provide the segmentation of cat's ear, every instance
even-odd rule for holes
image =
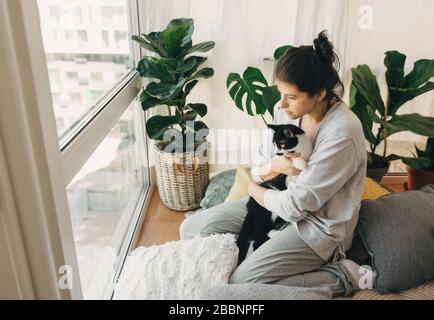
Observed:
[[[305,133],[305,131],[299,127],[295,125],[290,125],[291,131],[293,135],[300,135]]]
[[[291,138],[293,137],[293,134],[290,128],[286,128],[283,130],[283,134],[284,133],[286,137]]]
[[[268,128],[274,130],[272,131],[276,131],[279,126],[280,125],[268,124],[267,126]]]

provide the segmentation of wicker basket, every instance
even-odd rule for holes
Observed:
[[[209,173],[208,154],[209,142],[203,142],[206,144],[201,146],[200,154],[194,151],[182,153],[171,153],[165,152],[156,144],[154,145],[155,157],[155,162],[158,188],[161,199],[165,206],[171,209],[179,211],[185,211],[199,208],[201,200],[209,182]]]

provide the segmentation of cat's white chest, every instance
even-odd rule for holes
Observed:
[[[293,166],[300,170],[303,170],[307,168],[307,162],[309,159],[313,151],[313,147],[312,143],[310,139],[306,134],[301,134],[303,135],[298,135],[298,142],[297,146],[290,150],[300,154],[300,157],[294,158],[292,158]],[[285,181],[287,186],[295,177],[290,175],[288,175]]]

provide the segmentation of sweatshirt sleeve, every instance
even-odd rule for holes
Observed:
[[[356,172],[358,167],[356,147],[352,139],[348,137],[338,137],[334,136],[320,143],[310,158],[305,169],[289,183],[287,189],[282,191],[272,190],[267,190],[264,195],[265,208],[279,216],[286,221],[291,222],[296,222],[303,219],[309,214],[317,211],[337,192],[341,189],[344,185]]]

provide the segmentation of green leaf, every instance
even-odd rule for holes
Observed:
[[[178,124],[180,123],[182,119],[178,116],[164,116],[158,115],[149,119],[146,124],[146,130],[148,135],[150,139],[155,139],[161,137],[164,133],[167,128],[173,125]]]
[[[252,116],[256,114],[263,114],[268,110],[262,99],[263,90],[269,86],[265,78],[259,69],[251,67],[248,67],[244,72],[242,77],[236,73],[229,73],[227,80],[227,87],[229,91],[229,94],[234,101],[236,106],[242,111],[245,111]],[[246,97],[246,106],[243,105],[243,97]]]
[[[162,106],[163,105],[172,106],[179,106],[183,103],[183,99],[182,98],[180,99],[165,99],[161,101]]]
[[[432,161],[428,158],[424,157],[415,158],[409,157],[401,157],[401,161],[405,164],[414,168],[414,169],[421,170],[422,170],[430,166],[431,162]]]
[[[193,121],[195,120],[197,116],[197,112],[193,110],[189,111],[188,110],[185,114],[185,121]]]
[[[199,66],[203,64],[207,59],[208,58],[202,57],[198,57],[194,56],[187,59],[184,61],[187,61],[194,58],[195,62],[196,61],[193,67],[188,70],[184,71],[184,77],[189,77],[198,70]]]
[[[411,113],[413,114],[395,115],[390,119],[389,119],[386,126],[389,132],[390,130],[394,133],[405,131],[409,131],[420,135],[429,137],[434,136],[434,117],[426,117],[416,113]]]
[[[154,78],[158,79],[162,81],[175,81],[176,77],[175,76],[175,72],[165,63],[164,59],[160,59],[152,57],[145,57],[139,61],[137,69],[141,77],[145,77]]]
[[[198,58],[194,56],[184,60],[183,60],[181,64],[176,70],[177,73],[183,73],[187,72],[195,67],[198,61]]]
[[[161,100],[151,96],[149,94],[146,90],[142,90],[141,94],[140,92],[139,100],[141,104],[143,111],[147,111],[147,110],[152,108],[158,105],[163,104]]]
[[[434,162],[434,137],[428,137],[427,142],[426,140],[425,150],[426,156],[433,160]]]
[[[193,80],[195,81],[188,82],[185,87],[184,92],[184,97],[187,97],[191,91],[196,85],[198,82],[198,80]]]
[[[400,160],[402,157],[398,155],[394,154],[391,154],[387,156],[386,155],[385,160],[389,162],[391,161]]]
[[[153,82],[149,83],[146,89],[149,95],[162,100],[165,99],[171,99],[177,96],[180,92],[185,84],[187,80],[186,78],[181,78],[177,84],[169,83],[159,83]]]
[[[205,130],[201,132],[205,136],[207,136],[209,133],[209,129],[205,123],[201,121],[191,121],[187,123],[188,130],[189,129],[194,132],[197,133],[202,130]],[[191,126],[193,123],[194,127]]]
[[[274,107],[276,104],[280,99],[280,94],[278,90],[276,85],[273,86],[267,87],[265,87],[262,91],[262,102],[272,117],[273,119],[274,117]]]
[[[206,41],[208,42],[203,42],[195,45],[186,51],[186,54],[190,54],[196,52],[205,52],[209,51],[215,47],[215,42],[213,41]]]
[[[434,60],[423,59],[415,62],[413,70],[404,78],[404,88],[417,88],[424,84],[431,79],[434,75]]]
[[[151,45],[159,56],[161,57],[165,57],[169,58],[168,53],[160,37],[160,33],[158,32],[152,32],[148,34],[142,34],[141,37]]]
[[[284,45],[286,46],[282,46],[276,49],[274,53],[274,59],[277,60],[281,58],[288,50],[294,48],[292,45]]]
[[[380,90],[375,76],[367,65],[360,65],[357,67],[351,69],[352,71],[353,82],[356,88],[358,93],[364,98],[369,105],[373,107],[380,112],[381,115],[384,115],[384,103],[381,97]]]
[[[380,142],[376,138],[372,132],[373,124],[374,120],[372,115],[376,113],[371,106],[370,107],[364,98],[359,94],[358,95],[357,88],[352,81],[350,89],[350,109],[354,112],[361,122],[365,138],[372,144],[376,145]]]
[[[132,40],[136,42],[145,49],[149,51],[153,52],[161,56],[162,56],[162,52],[157,48],[150,44],[150,42],[146,40],[143,36],[139,36],[136,35],[132,36]]]
[[[389,112],[391,115],[396,113],[399,108],[400,107],[407,102],[411,100],[417,96],[421,95],[434,89],[434,82],[427,82],[424,86],[417,88],[410,88],[406,89],[398,88],[389,88],[390,99],[392,100],[392,104]]]
[[[422,150],[421,150],[415,146],[416,152],[418,157],[424,157],[426,156],[426,152]]]
[[[167,52],[169,57],[180,57],[187,47],[191,46],[191,39],[194,29],[194,24],[193,19],[189,18],[184,18],[180,19],[175,19],[171,21],[163,31],[158,34]]]
[[[189,109],[193,110],[202,117],[204,117],[207,113],[207,106],[205,104],[199,103],[194,103],[190,104],[187,104],[186,107],[191,108]]]
[[[154,139],[159,141],[163,141],[167,143],[174,143],[176,147],[180,147],[182,148],[183,139],[182,138],[183,136],[181,131],[175,128],[170,128],[170,127],[165,129],[161,135]]]
[[[404,68],[406,56],[397,51],[388,51],[384,54],[386,55],[384,62],[387,69],[386,74],[386,80],[389,87],[401,87],[404,81]]]
[[[204,79],[212,77],[214,74],[214,70],[211,68],[203,68],[197,72],[187,80],[190,81],[195,79],[204,78]]]

